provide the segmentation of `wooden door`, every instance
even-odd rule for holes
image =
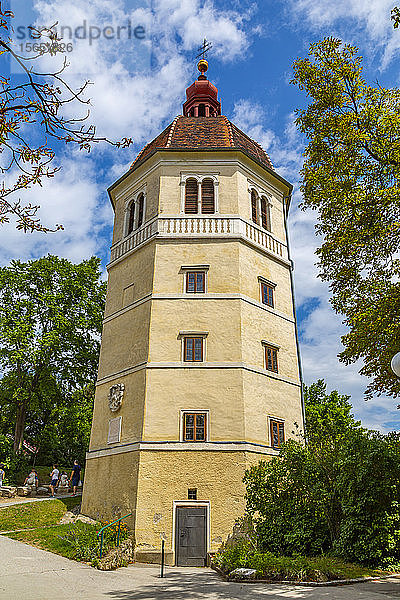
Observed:
[[[175,546],[176,550],[176,566],[206,566],[206,507],[178,507],[176,515],[176,532],[175,534],[176,542]]]

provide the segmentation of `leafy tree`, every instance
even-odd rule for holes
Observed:
[[[61,405],[69,398],[76,398],[75,407],[79,401],[79,394],[95,381],[96,377],[105,294],[105,283],[100,281],[99,259],[94,257],[79,264],[73,264],[67,260],[52,255],[25,263],[13,260],[9,267],[0,268],[0,366],[5,374],[0,397],[6,395],[12,412],[15,416],[14,449],[17,453],[21,448],[28,417],[40,413],[42,422],[36,416],[36,422],[43,430],[55,422]]]
[[[246,512],[254,522],[259,550],[290,555],[300,554],[311,555],[330,552],[350,560],[373,566],[387,566],[400,562],[400,465],[400,434],[385,435],[363,429],[352,415],[348,397],[334,392],[327,394],[325,383],[321,380],[306,389],[305,398],[307,433],[307,446],[301,441],[291,440],[284,444],[279,456],[268,462],[261,462],[247,471],[244,480],[246,484]]]
[[[338,357],[346,364],[362,359],[364,363],[360,373],[373,379],[366,390],[367,398],[376,392],[396,396],[400,390],[400,382],[391,371],[390,362],[393,355],[400,350],[400,322],[398,318],[400,310],[400,262],[398,256],[400,244],[400,90],[368,85],[362,74],[362,59],[356,47],[342,43],[339,39],[329,38],[310,45],[309,57],[295,60],[293,83],[306,92],[309,102],[305,109],[297,111],[297,127],[308,139],[302,173],[303,209],[314,209],[319,213],[315,232],[322,237],[321,246],[317,249],[319,276],[330,283],[333,309],[342,315],[349,330],[342,338],[344,349]]]
[[[84,464],[86,451],[88,450],[90,437],[94,397],[94,385],[90,384],[84,388],[62,397],[58,402],[48,402],[46,408],[37,407],[35,411],[29,411],[27,417],[26,435],[33,443],[36,448],[35,463],[49,465],[54,462],[65,465],[72,465],[75,459]]]
[[[95,125],[86,122],[89,116],[88,106],[91,100],[86,97],[88,81],[84,82],[76,91],[63,79],[63,72],[69,66],[65,57],[62,67],[50,72],[43,72],[34,66],[45,53],[54,56],[65,51],[58,38],[55,26],[38,29],[31,27],[31,35],[36,42],[37,53],[26,58],[16,50],[17,46],[12,39],[13,29],[11,24],[14,16],[12,12],[3,8],[0,1],[0,56],[8,57],[12,63],[22,71],[22,77],[11,77],[0,76],[0,170],[9,174],[0,188],[0,224],[9,221],[11,216],[16,217],[18,229],[26,231],[49,231],[48,227],[43,226],[37,216],[38,206],[12,199],[16,193],[55,175],[60,167],[52,165],[56,152],[50,142],[71,144],[89,152],[94,144],[103,141],[117,147],[128,147],[132,142],[131,138],[125,138],[117,143],[97,135]],[[67,104],[71,115],[71,106],[76,105],[77,114],[82,105],[87,112],[73,117],[67,116],[64,109]],[[39,145],[33,144],[32,139],[40,139]],[[62,225],[57,225],[55,229],[61,229]]]

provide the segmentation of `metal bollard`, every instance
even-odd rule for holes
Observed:
[[[163,578],[164,576],[164,568],[165,550],[165,542],[163,538],[162,542],[161,553],[161,568],[160,577]]]

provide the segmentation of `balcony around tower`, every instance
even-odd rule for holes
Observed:
[[[173,215],[154,218],[146,223],[140,228],[112,246],[110,265],[155,237],[162,238],[190,238],[195,239],[214,238],[239,239],[263,251],[280,262],[289,265],[287,249],[286,245],[272,234],[261,227],[238,216],[207,216]]]

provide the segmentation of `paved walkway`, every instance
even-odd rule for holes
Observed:
[[[61,499],[72,497],[72,494],[62,495],[61,494],[54,497],[50,496],[38,497],[16,497],[15,499],[0,503],[0,509],[5,508],[11,506],[18,505],[31,502],[35,502],[48,500]],[[81,493],[77,493],[76,496],[81,496]]]
[[[0,536],[0,600],[7,600],[140,600],[280,600],[384,600],[400,598],[400,578],[392,578],[383,582],[367,583],[338,587],[321,587],[317,588],[279,585],[247,584],[237,584],[221,581],[215,573],[209,569],[177,568],[167,568],[165,579],[159,579],[159,569],[153,566],[134,565],[111,572],[102,572],[58,556],[10,539]]]

